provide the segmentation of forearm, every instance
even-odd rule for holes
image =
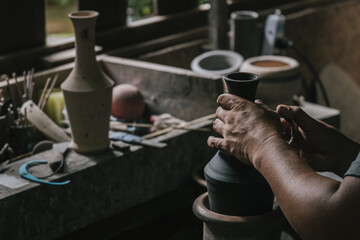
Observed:
[[[333,226],[337,224],[338,215],[344,214],[339,209],[341,197],[335,198],[342,195],[337,194],[340,184],[340,182],[321,176],[309,167],[304,160],[299,157],[283,140],[275,138],[270,139],[259,148],[252,159],[254,165],[263,175],[269,183],[273,191],[282,210],[289,221],[300,234],[307,239],[320,239],[325,237],[319,235],[329,233],[329,227],[335,229],[340,226]]]

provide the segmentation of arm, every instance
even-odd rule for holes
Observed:
[[[360,238],[359,223],[360,225],[360,209],[359,205],[360,197],[360,179],[355,177],[346,177],[341,183],[318,174],[308,166],[306,162],[301,158],[281,139],[268,139],[259,149],[253,157],[254,166],[260,171],[270,184],[280,206],[288,220],[297,232],[306,239],[358,239]],[[348,238],[345,235],[349,234]]]
[[[360,238],[360,231],[358,227],[360,223],[360,179],[355,177],[346,177],[341,183],[318,174],[310,167],[303,157],[299,155],[297,150],[289,146],[283,138],[282,129],[278,115],[264,106],[260,106],[233,95],[225,94],[219,97],[218,102],[220,106],[217,111],[217,119],[214,123],[214,130],[221,134],[224,138],[209,138],[208,145],[227,151],[245,163],[251,164],[262,173],[269,183],[286,217],[300,235],[307,239],[346,239],[346,233],[353,239]],[[359,151],[359,144],[354,144]]]

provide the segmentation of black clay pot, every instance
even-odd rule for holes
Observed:
[[[227,153],[222,151],[218,151],[205,167],[204,170],[209,199],[210,210],[221,214],[237,216],[249,216],[263,214],[272,211],[274,197],[270,187],[263,176],[253,167],[244,164]],[[229,93],[237,95],[249,100],[253,101],[255,97],[257,86],[260,80],[259,76],[255,74],[239,72],[228,74],[223,77]]]

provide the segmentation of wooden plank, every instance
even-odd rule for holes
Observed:
[[[41,0],[24,1],[20,0],[7,0],[5,1],[1,1],[0,16],[0,31],[1,35],[0,42],[0,54],[7,53],[38,46],[43,46],[45,43],[45,2]]]
[[[303,11],[307,9],[314,9],[326,7],[340,3],[345,3],[354,0],[345,0],[341,1],[337,0],[309,0],[301,1],[297,0],[295,1],[294,1],[283,3],[280,5],[276,4],[265,9],[263,9],[259,10],[260,19],[264,19],[262,20],[265,21],[266,17],[270,14],[274,13],[275,9],[277,9],[277,8],[281,10],[283,14],[287,15]],[[252,4],[248,7],[251,8]]]
[[[46,68],[54,67],[59,65],[68,63],[74,61],[76,53],[76,49],[74,48],[70,48],[72,49],[69,49],[57,52],[46,56],[42,58],[42,65],[48,67]],[[95,51],[97,54],[102,52],[102,47],[98,46],[95,46]]]
[[[156,10],[156,14],[159,15],[167,15],[192,9],[192,8],[196,8],[198,5],[198,0],[180,0],[182,1],[174,0],[155,0],[153,1],[154,5],[154,9]]]
[[[100,12],[96,23],[96,32],[117,27],[126,26],[127,16],[127,0],[77,0],[78,10],[94,10]]]
[[[204,46],[206,46],[209,40],[206,39],[200,39],[196,40],[190,41],[164,48],[157,51],[153,51],[139,56],[135,59],[155,63],[162,64],[166,63],[167,66],[171,66],[191,70],[191,63],[194,58],[206,51]]]
[[[136,44],[178,33],[205,26],[207,25],[207,15],[208,7],[204,6],[195,9],[180,13],[164,16],[155,16],[150,18],[139,20],[130,24],[126,27],[120,28],[115,28],[111,30],[98,33],[96,37],[96,44],[103,46],[105,51],[123,46]]]
[[[193,29],[179,33],[174,34],[162,37],[144,42],[136,44],[123,47],[106,52],[107,55],[122,57],[131,58],[136,58],[142,54],[160,50],[169,47],[186,42],[197,39],[207,39],[208,33],[208,27],[200,27],[202,28]]]

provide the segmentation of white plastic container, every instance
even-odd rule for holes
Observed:
[[[205,75],[210,75],[214,76],[215,75],[222,76],[229,73],[233,72],[238,71],[242,63],[244,58],[240,54],[233,51],[227,50],[212,50],[214,51],[209,51],[202,54],[194,58],[191,63],[191,68],[194,72]]]
[[[271,55],[278,54],[280,51],[276,48],[275,43],[277,39],[285,37],[284,36],[285,20],[285,16],[283,15],[279,9],[276,9],[274,14],[271,14],[267,17],[264,29],[264,39],[262,51],[262,55]]]

